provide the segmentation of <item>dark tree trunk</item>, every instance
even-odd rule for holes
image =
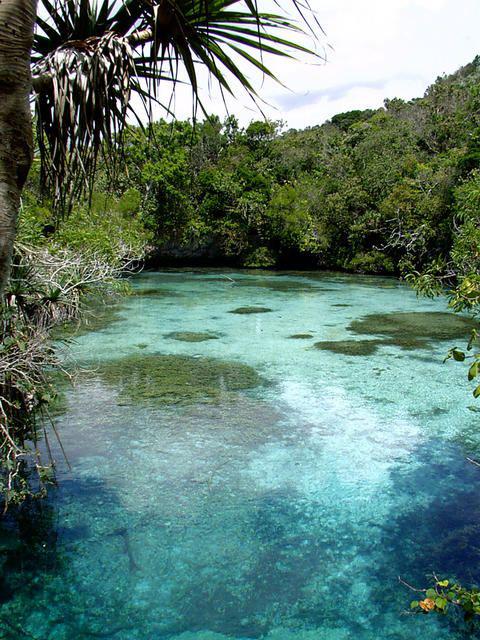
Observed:
[[[2,294],[9,277],[13,247],[16,231],[21,192],[31,165],[33,148],[31,115],[29,103],[31,88],[30,60],[36,14],[36,0],[0,0],[0,295]]]

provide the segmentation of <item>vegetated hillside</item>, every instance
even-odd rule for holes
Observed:
[[[323,125],[300,130],[282,131],[281,123],[257,121],[242,130],[233,116],[221,122],[215,117],[193,127],[190,122],[157,122],[146,131],[133,127],[127,132],[126,149],[127,170],[114,187],[124,206],[125,215],[137,217],[154,237],[153,264],[178,263],[229,263],[246,267],[304,266],[374,273],[395,273],[414,270],[424,271],[433,261],[441,261],[444,272],[472,270],[478,264],[480,189],[480,56],[452,75],[438,78],[422,97],[408,102],[399,99],[387,100],[383,109],[340,113]],[[100,193],[112,186],[109,176],[103,175],[97,179]]]

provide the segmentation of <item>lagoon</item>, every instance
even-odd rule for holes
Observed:
[[[442,361],[449,348],[467,342],[470,322],[447,311],[445,300],[420,299],[396,279],[324,273],[199,270],[142,273],[132,279],[133,294],[120,302],[109,322],[78,334],[64,356],[81,369],[74,387],[66,391],[65,410],[55,418],[70,469],[55,444],[58,484],[38,513],[25,515],[21,530],[22,546],[5,554],[1,587],[0,626],[5,638],[151,640],[370,640],[459,639],[473,636],[455,620],[408,614],[412,593],[398,583],[398,575],[415,586],[427,586],[429,573],[479,583],[480,471],[465,459],[480,454],[480,412],[470,393],[463,364]]]

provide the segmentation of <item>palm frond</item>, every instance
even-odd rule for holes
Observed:
[[[36,94],[37,131],[42,160],[42,182],[51,190],[55,203],[60,210],[68,211],[72,202],[93,179],[99,152],[104,141],[119,140],[125,122],[135,70],[132,50],[127,41],[110,32],[101,37],[94,36],[83,40],[68,42],[43,58],[34,68],[38,74],[51,76],[52,80],[48,87]]]
[[[112,160],[117,154],[110,153],[114,144],[121,148],[121,133],[125,124],[132,91],[138,93],[147,106],[151,99],[158,100],[158,82],[171,81],[174,92],[182,68],[192,89],[194,109],[201,105],[197,66],[202,65],[218,83],[222,92],[234,94],[237,82],[255,100],[256,91],[246,72],[248,67],[276,79],[264,60],[264,54],[291,57],[300,53],[318,55],[297,40],[305,31],[294,21],[286,16],[260,12],[255,0],[154,0],[40,0],[41,9],[33,56],[39,140],[44,178],[54,194],[55,204],[64,209],[92,180],[99,152],[103,149]],[[298,0],[290,0],[303,20],[309,8]],[[242,10],[233,9],[240,3]]]

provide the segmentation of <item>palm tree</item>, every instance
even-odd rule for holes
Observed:
[[[238,82],[254,100],[255,91],[243,69],[246,64],[274,78],[263,59],[264,53],[292,58],[297,52],[314,53],[294,40],[302,30],[293,20],[281,15],[260,12],[256,0],[110,0],[41,0],[37,16],[37,0],[0,0],[0,293],[7,282],[21,192],[32,158],[32,127],[28,100],[34,96],[43,183],[52,193],[54,206],[67,211],[74,198],[91,185],[98,157],[102,154],[106,161],[117,157],[122,145],[122,132],[127,119],[133,93],[138,94],[146,105],[158,99],[158,82],[171,82],[173,91],[182,71],[192,88],[194,109],[202,108],[197,75],[199,65],[206,68],[224,93],[233,93],[232,80]],[[297,0],[291,0],[307,26],[306,5]],[[309,12],[308,19],[317,26],[315,18]]]
[[[29,170],[32,159],[32,147],[31,116],[29,102],[31,87],[30,54],[33,41],[36,7],[36,0],[3,0],[0,4],[0,296],[8,277],[15,234],[17,213],[19,208],[21,191]]]

